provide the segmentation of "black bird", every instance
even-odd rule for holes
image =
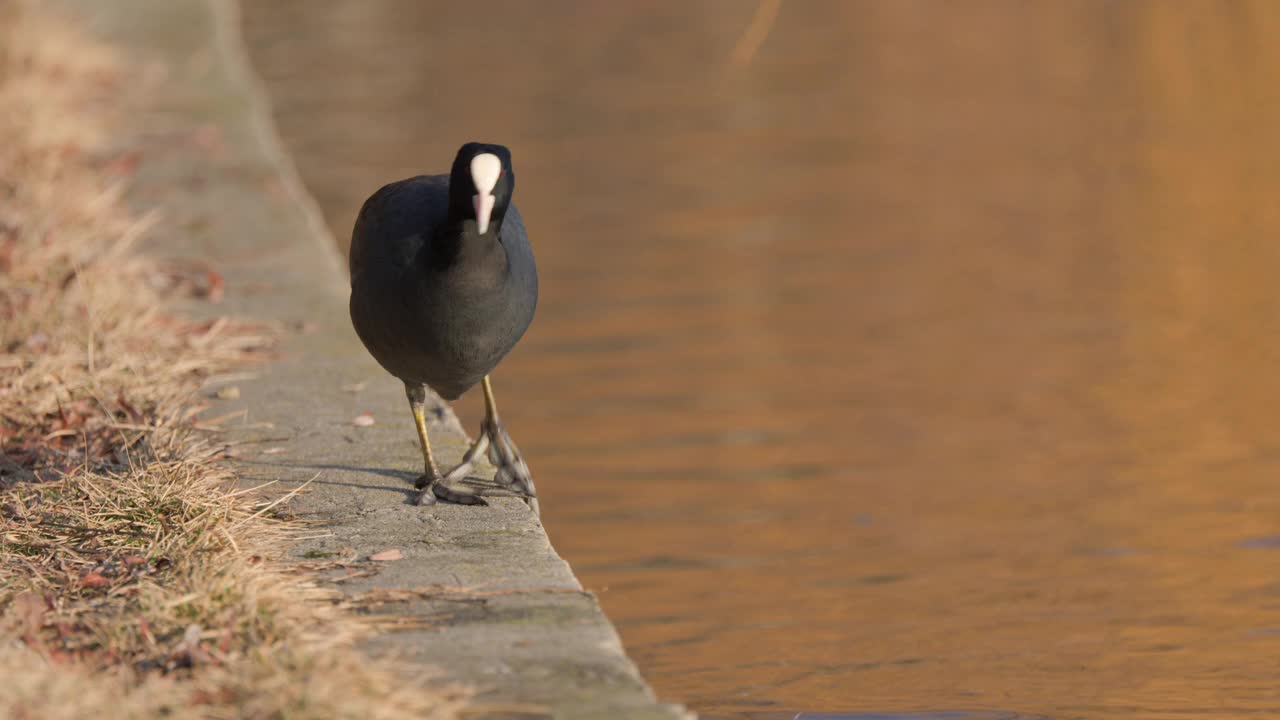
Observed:
[[[365,201],[354,226],[350,251],[351,296],[350,312],[354,328],[365,346],[382,367],[404,382],[421,445],[426,470],[416,483],[419,504],[433,504],[437,498],[464,504],[486,504],[481,495],[519,495],[537,512],[538,508],[531,473],[498,417],[489,375],[522,336],[532,321],[537,300],[537,278],[533,253],[521,217],[511,202],[515,181],[509,149],[500,145],[469,143],[459,149],[449,175],[423,175],[385,185]],[[478,383],[483,384],[486,412],[480,435],[457,467],[441,474],[432,454],[424,413],[428,388],[449,401],[457,398]],[[492,483],[467,478],[475,459],[485,450],[498,471]]]

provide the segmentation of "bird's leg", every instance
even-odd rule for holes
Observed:
[[[417,479],[414,487],[420,491],[414,502],[420,505],[435,504],[437,498],[461,504],[485,505],[485,501],[473,492],[459,488],[453,480],[453,473],[446,477],[441,476],[434,459],[427,430],[425,414],[426,394],[426,386],[406,384],[406,392],[414,419],[423,455],[424,465],[424,474]]]
[[[487,374],[482,381],[486,411],[486,415],[482,427],[481,437],[489,437],[488,458],[497,469],[494,482],[499,487],[510,490],[522,496],[536,515],[541,514],[531,473],[521,454],[502,424],[499,417],[490,380]]]
[[[485,376],[482,382],[485,399],[486,415],[478,438],[465,454],[460,463],[434,482],[436,496],[455,502],[482,504],[481,496],[521,496],[536,514],[539,508],[529,468],[500,422],[489,377]],[[469,477],[479,457],[486,454],[497,469],[494,479],[490,481]],[[455,495],[465,496],[466,500],[455,499]]]

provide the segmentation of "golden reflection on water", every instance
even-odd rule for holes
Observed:
[[[462,140],[503,141],[514,148],[520,181],[517,197],[537,249],[544,296],[532,331],[495,376],[505,417],[536,471],[552,539],[604,604],[658,694],[712,715],[791,710],[995,708],[1067,718],[1280,716],[1280,294],[1277,288],[1280,173],[1280,5],[1268,2],[784,2],[767,39],[745,68],[728,61],[755,8],[754,2],[540,3],[306,2],[245,3],[248,40],[277,101],[280,125],[339,237],[347,234],[358,203],[383,181],[444,167]]]

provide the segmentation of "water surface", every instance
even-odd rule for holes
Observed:
[[[535,470],[551,538],[601,600],[658,694],[712,715],[986,708],[1071,719],[1280,717],[1280,287],[1280,161],[1280,5],[1261,2],[784,2],[755,54],[732,58],[758,7],[745,1],[615,3],[290,0],[246,3],[246,31],[287,141],[338,236],[346,236],[360,201],[385,181],[446,168],[457,145],[470,139],[505,142],[516,151],[517,197],[537,250],[543,293],[534,328],[494,377],[503,415]],[[479,400],[462,405],[474,428]]]

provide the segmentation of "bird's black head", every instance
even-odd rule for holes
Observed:
[[[515,180],[511,162],[511,153],[505,146],[472,142],[462,146],[455,157],[450,176],[450,215],[456,220],[474,222],[476,230],[481,235],[500,231],[503,219],[511,200]]]

